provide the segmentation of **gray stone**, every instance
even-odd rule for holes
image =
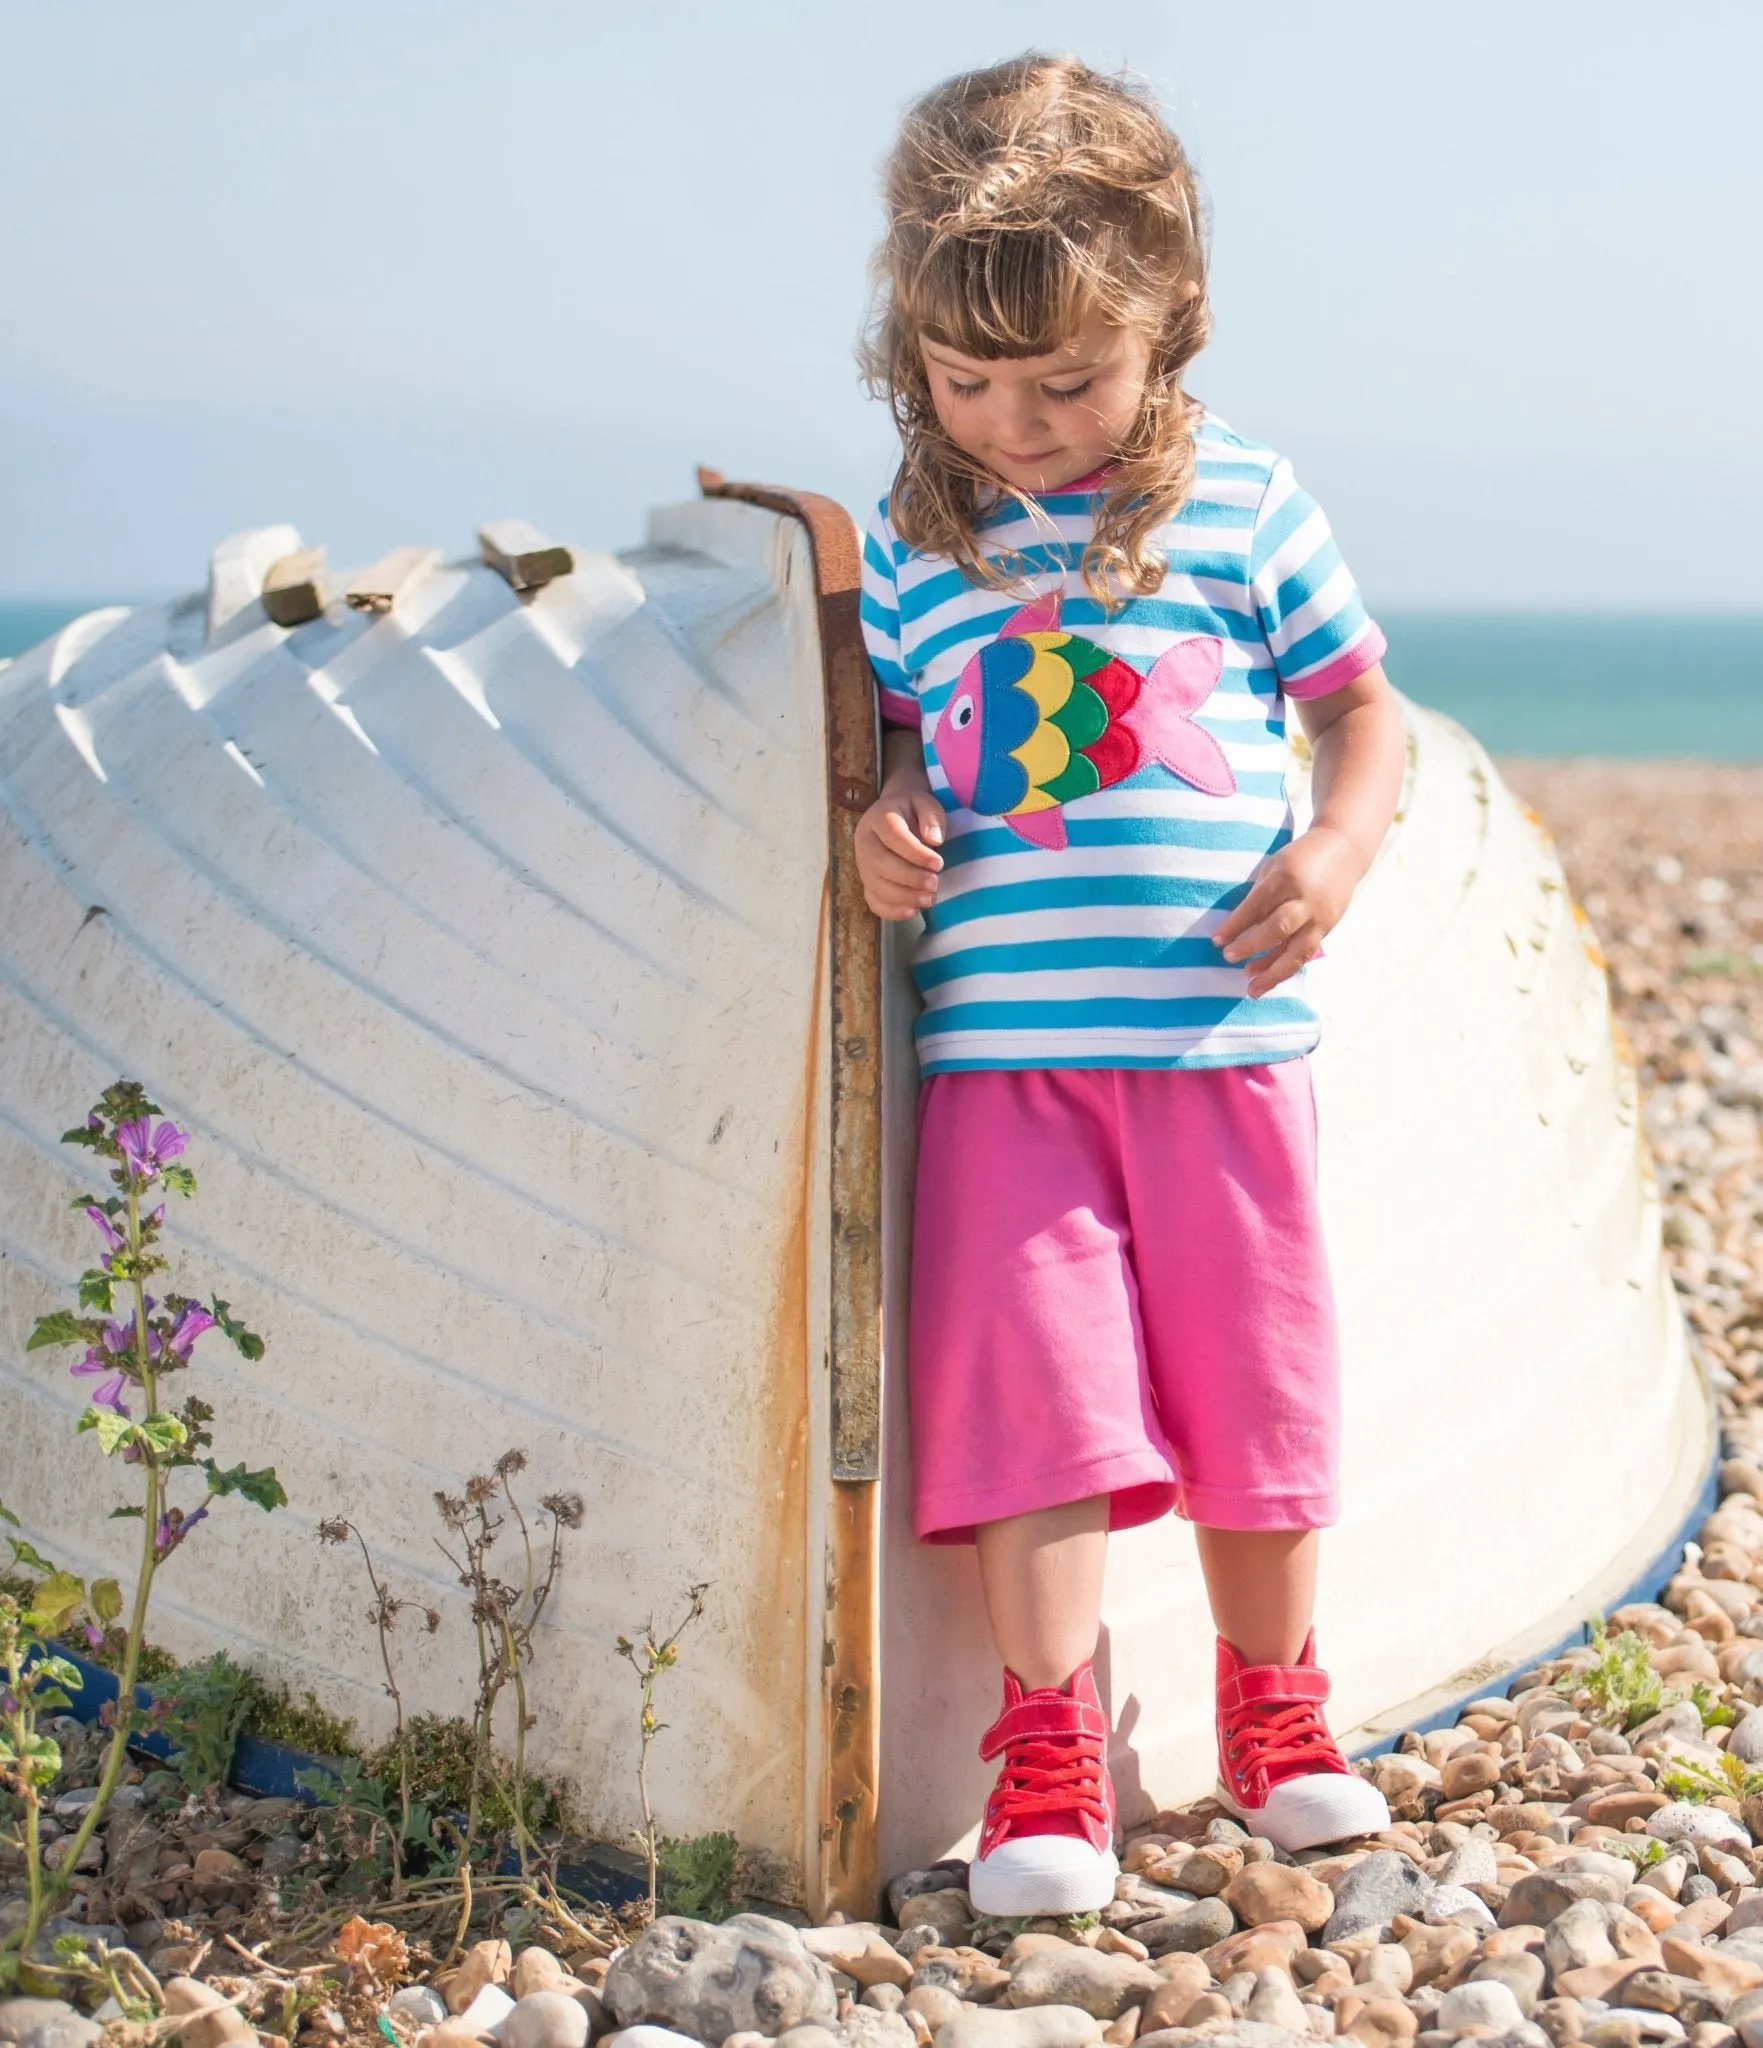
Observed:
[[[1438,1884],[1427,1898],[1419,1917],[1428,1925],[1460,1925],[1478,1934],[1493,1930],[1495,1923],[1493,1912],[1480,1896],[1463,1886]]]
[[[1309,2032],[1297,2034],[1275,2025],[1241,2017],[1223,2021],[1213,2021],[1194,2028],[1181,2027],[1155,2030],[1138,2036],[1136,2042],[1147,2044],[1147,2048],[1315,2048],[1316,2036]]]
[[[1632,1750],[1644,1741],[1663,1736],[1699,1742],[1705,1738],[1700,1714],[1692,1701],[1684,1700],[1657,1713],[1628,1732],[1628,1741]]]
[[[837,1999],[829,1970],[805,1949],[795,1929],[766,1916],[744,1912],[717,1926],[667,1915],[643,1932],[612,1963],[601,1990],[607,2010],[622,2027],[648,2021],[676,2028],[715,2048],[737,2031],[756,2031],[775,2038],[795,2024],[814,2023],[830,2026],[837,2020]]]
[[[92,2026],[86,2039],[94,2039],[99,2030],[89,2022],[83,2022],[72,2005],[60,1999],[32,1997],[16,1997],[0,2000],[0,2043],[21,2044],[33,2041],[44,2029],[58,2029],[69,2023]]]
[[[859,2002],[861,2006],[885,2013],[896,2013],[900,2011],[906,1994],[903,1987],[892,1983],[874,1983],[863,1989]]]
[[[1695,1844],[1710,1842],[1716,1846],[1751,1847],[1749,1834],[1740,1822],[1716,1807],[1685,1802],[1672,1802],[1649,1816],[1645,1824],[1645,1832],[1662,1841]]]
[[[1011,1982],[1001,2001],[1010,2007],[1053,2006],[1078,2006],[1105,2021],[1114,2019],[1127,2004],[1141,2002],[1165,1980],[1154,1970],[1131,1957],[1099,1951],[1067,1941],[1053,1947],[1034,1950],[1022,1957],[1011,1970]]]
[[[695,2038],[665,2026],[648,2024],[639,2024],[612,2033],[604,2037],[605,2042],[619,2044],[619,2048],[700,2048]]]
[[[1473,1836],[1450,1851],[1434,1878],[1435,1885],[1465,1887],[1475,1884],[1496,1884],[1499,1880],[1493,1845],[1485,1837]]]
[[[588,2012],[573,1996],[558,1990],[536,1990],[519,1999],[494,2030],[501,2048],[586,2048],[590,2030]]]
[[[1535,1925],[1545,1928],[1571,1905],[1583,1899],[1595,1899],[1610,1904],[1621,1904],[1627,1888],[1621,1880],[1586,1871],[1558,1873],[1552,1866],[1521,1876],[1512,1887],[1498,1917],[1500,1926]]]
[[[1604,1877],[1621,1887],[1624,1893],[1634,1883],[1635,1866],[1628,1859],[1593,1850],[1580,1850],[1571,1853],[1547,1866],[1551,1871]]]
[[[778,2037],[777,2048],[840,2048],[841,2036],[836,2030],[817,2023],[804,2023],[788,2029]]]
[[[886,1889],[891,1917],[895,1924],[899,1924],[901,1908],[908,1899],[930,1892],[954,1888],[965,1889],[968,1877],[968,1864],[958,1859],[949,1859],[935,1865],[908,1871],[892,1879]]]
[[[394,1992],[388,2002],[388,2009],[408,2014],[418,2026],[440,2025],[448,2018],[446,2005],[437,1992],[424,1985],[411,1985]]]
[[[1245,2015],[1249,2020],[1274,2026],[1297,2035],[1307,2034],[1309,2027],[1307,2011],[1298,1998],[1291,1977],[1285,1970],[1269,1967],[1256,1974],[1253,1988],[1245,2009]]]
[[[1763,1762],[1763,1711],[1753,1708],[1734,1724],[1725,1747],[1726,1753],[1749,1765]]]
[[[1602,1901],[1588,1899],[1574,1902],[1545,1927],[1544,1946],[1548,1967],[1558,1977],[1566,1971],[1617,1959]]]
[[[1456,2035],[1471,2026],[1485,2026],[1502,2033],[1523,2023],[1524,2015],[1516,1997],[1508,1985],[1496,1980],[1464,1982],[1446,1993],[1438,2008],[1437,2027]]]
[[[837,2030],[840,2038],[850,2048],[914,2048],[916,2038],[910,2025],[898,2011],[878,2010],[860,2002],[851,2009]],[[898,1996],[903,2001],[904,1994],[897,1986],[886,1986]]]
[[[285,1833],[274,1836],[266,1845],[259,1869],[265,1879],[273,1882],[291,1874],[299,1865],[304,1857],[307,1844],[297,1833]]]
[[[1473,1968],[1467,1981],[1478,1983],[1498,1982],[1511,1991],[1523,2014],[1528,2018],[1534,2009],[1542,1993],[1545,1975],[1544,1960],[1528,1950],[1486,1957]]]
[[[1197,1952],[1210,1947],[1235,1930],[1235,1917],[1220,1898],[1199,1899],[1190,1907],[1171,1913],[1160,1913],[1132,1924],[1132,1937],[1143,1944],[1154,1958],[1180,1951]]]
[[[1602,2017],[1608,2021],[1631,2021],[1636,2025],[1643,2039],[1671,2043],[1682,2043],[1688,2038],[1682,2023],[1672,2015],[1646,2008],[1622,2006],[1610,2008]]]
[[[1100,2037],[1103,2023],[1087,2012],[1077,2007],[1046,2006],[1017,2009],[994,2007],[966,2011],[937,2029],[934,2048],[1083,2048]]]
[[[1399,1912],[1419,1917],[1432,1887],[1432,1881],[1402,1854],[1391,1849],[1374,1852],[1346,1871],[1335,1889],[1335,1909],[1323,1930],[1321,1940],[1325,1946],[1367,1928],[1384,1926]]]

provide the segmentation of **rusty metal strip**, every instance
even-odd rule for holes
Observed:
[[[825,1773],[820,1802],[823,1906],[866,1917],[877,1903],[876,1815],[879,1762],[879,1504],[881,1363],[881,999],[879,930],[864,901],[853,848],[857,819],[875,798],[879,769],[876,707],[858,616],[859,546],[854,524],[841,506],[819,494],[724,480],[715,470],[698,470],[703,495],[748,502],[796,519],[806,528],[815,570],[827,740],[831,1029],[830,1172],[830,1300],[831,1474],[824,1657]]]

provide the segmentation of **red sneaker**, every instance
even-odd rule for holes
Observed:
[[[1382,1795],[1348,1766],[1320,1711],[1331,1690],[1327,1674],[1315,1664],[1313,1633],[1295,1666],[1248,1665],[1222,1637],[1217,1645],[1217,1722],[1220,1800],[1252,1831],[1288,1852],[1388,1829],[1391,1815]]]
[[[1105,1760],[1108,1726],[1089,1663],[1084,1663],[1063,1686],[1025,1691],[1013,1671],[1004,1671],[1004,1710],[980,1742],[980,1756],[988,1761],[1003,1755],[1002,1769],[986,1809],[977,1852],[970,1866],[968,1889],[975,1911],[988,1915],[1071,1914],[1098,1910],[1114,1899],[1118,1865],[1113,1850],[1116,1800]]]

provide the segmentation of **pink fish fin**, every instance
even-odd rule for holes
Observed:
[[[1160,693],[1166,703],[1173,703],[1189,715],[1201,708],[1212,694],[1222,673],[1223,642],[1212,635],[1183,640],[1160,655],[1146,677],[1147,691]]]
[[[1029,812],[1005,814],[1003,822],[1022,839],[1045,850],[1064,850],[1068,844],[1068,836],[1062,808],[1058,806]]]
[[[1138,727],[1147,752],[1181,779],[1205,794],[1222,797],[1234,794],[1238,786],[1235,775],[1217,739],[1182,712],[1158,722],[1153,709],[1152,718]]]
[[[1000,637],[1015,637],[1038,632],[1054,631],[1058,629],[1062,602],[1061,593],[1056,590],[1032,601],[1018,610],[1000,629]]]

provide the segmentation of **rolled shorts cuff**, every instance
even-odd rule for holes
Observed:
[[[973,1543],[978,1525],[1102,1495],[1111,1495],[1110,1528],[1120,1530],[1161,1518],[1175,1507],[1181,1490],[1168,1462],[1145,1446],[1084,1459],[1065,1467],[979,1489],[920,1493],[915,1502],[915,1531],[921,1541],[940,1544]]]
[[[1340,1516],[1339,1492],[1251,1492],[1191,1485],[1180,1488],[1174,1511],[1187,1520],[1200,1526],[1232,1530],[1298,1531],[1332,1526]]]

